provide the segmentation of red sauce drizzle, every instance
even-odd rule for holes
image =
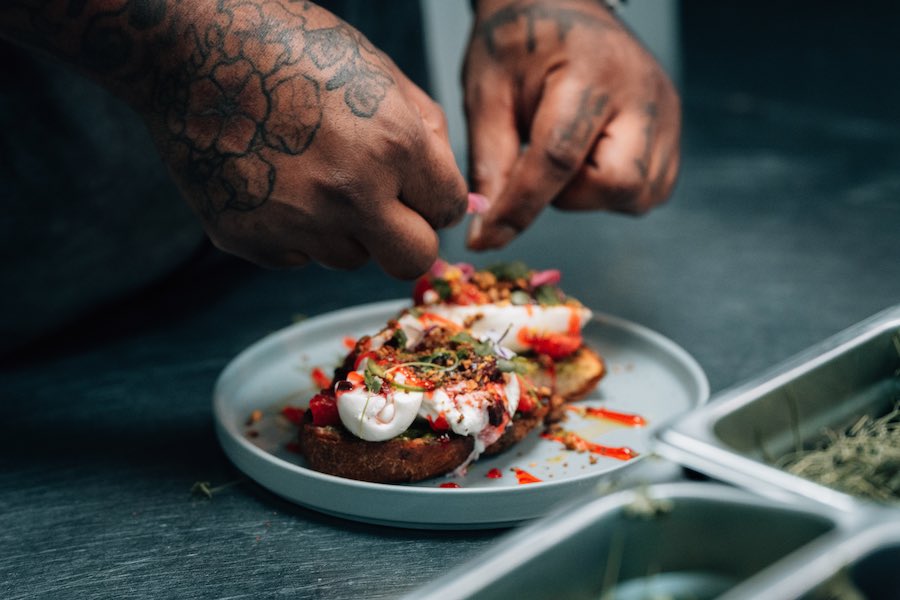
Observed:
[[[521,469],[513,467],[511,470],[515,473],[519,484],[528,484],[541,482],[542,480],[527,472]]]
[[[568,334],[571,336],[576,336],[580,337],[581,327],[580,319],[580,315],[578,311],[575,307],[570,307],[570,314],[568,322]]]
[[[355,347],[356,343],[356,339],[352,337],[346,335],[343,339],[343,345],[349,350],[353,350]]]
[[[615,411],[606,408],[584,407],[578,407],[568,406],[569,410],[581,413],[587,417],[594,417],[609,420],[624,425],[634,427],[644,427],[647,423],[646,419],[640,415]]]
[[[461,487],[458,483],[452,482],[444,482],[446,483],[442,483],[438,486],[441,488],[461,488]]]
[[[589,452],[621,460],[629,460],[638,456],[637,452],[627,447],[614,447],[606,446],[590,442],[572,432],[567,431],[563,431],[555,434],[548,433],[540,434],[543,438],[559,442],[565,445],[567,449],[579,452]]]
[[[304,409],[292,406],[285,406],[281,411],[281,415],[293,424],[298,425],[300,424],[303,418],[305,411]]]
[[[502,472],[497,468],[491,468],[486,474],[486,478],[497,479],[502,478]]]
[[[330,388],[332,383],[331,378],[330,379],[320,367],[314,367],[311,372],[311,377],[315,385],[322,389],[326,389]]]

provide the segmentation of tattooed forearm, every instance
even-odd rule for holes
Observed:
[[[525,26],[524,44],[528,53],[533,53],[537,48],[536,28],[540,25],[550,25],[556,28],[557,41],[562,42],[572,29],[577,26],[595,29],[608,29],[614,26],[611,22],[600,17],[596,14],[571,6],[561,5],[557,2],[537,1],[529,3],[514,3],[499,9],[481,22],[477,28],[477,35],[482,38],[488,50],[489,54],[496,57],[500,52],[500,45],[498,41],[504,29],[513,26]]]
[[[271,196],[279,176],[276,166],[280,155],[298,156],[312,147],[327,110],[340,110],[327,96],[336,93],[347,111],[359,119],[375,116],[390,87],[395,84],[380,55],[358,32],[329,14],[330,23],[322,26],[324,10],[312,18],[310,2],[291,0],[199,0],[192,2],[169,0],[12,0],[0,9],[0,33],[52,53],[106,84],[137,107],[157,130],[163,130],[163,150],[192,197],[200,200],[199,211],[210,220],[227,210],[248,211],[266,203]]]

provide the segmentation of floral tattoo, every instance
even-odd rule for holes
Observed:
[[[252,211],[270,200],[279,177],[277,164],[280,157],[301,155],[314,144],[326,110],[335,110],[333,103],[325,105],[328,94],[340,94],[345,108],[356,118],[368,119],[376,115],[394,80],[381,53],[356,31],[335,17],[332,27],[315,27],[310,21],[311,3],[301,0],[205,0],[194,7],[200,18],[187,18],[185,8],[174,0],[12,0],[0,9],[0,18],[10,14],[15,25],[10,35],[37,46],[46,47],[95,76],[113,82],[127,93],[139,89],[141,109],[164,122],[163,151],[205,218],[212,220],[229,211]],[[80,26],[74,40],[59,40],[73,33],[54,25],[63,16]]]

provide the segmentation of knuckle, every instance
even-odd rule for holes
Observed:
[[[545,147],[542,152],[543,162],[548,165],[551,175],[562,177],[566,177],[578,169],[582,160],[581,153],[579,149],[566,141],[557,139],[557,140]]]
[[[325,196],[332,200],[349,206],[358,207],[367,205],[371,199],[371,186],[355,170],[345,167],[330,170],[320,183],[319,187]]]
[[[244,245],[239,237],[221,228],[216,229],[209,229],[207,233],[210,240],[215,247],[222,252],[250,260],[245,251]]]
[[[591,181],[591,186],[595,189],[599,204],[613,211],[628,214],[638,215],[647,212],[649,207],[643,200],[646,195],[646,181],[639,175],[619,171],[611,174],[599,175]]]

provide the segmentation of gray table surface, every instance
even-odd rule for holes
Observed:
[[[504,531],[432,532],[394,529],[342,521],[287,503],[241,477],[223,455],[214,436],[209,395],[218,373],[235,354],[267,333],[289,324],[294,313],[313,315],[363,302],[406,296],[409,285],[389,280],[371,265],[352,275],[313,267],[295,272],[263,272],[231,260],[205,261],[100,321],[103,332],[79,332],[50,352],[5,366],[0,379],[0,598],[205,597],[295,597],[326,598],[392,597],[423,584],[489,547]],[[521,257],[537,266],[562,268],[566,288],[590,306],[643,324],[673,338],[699,360],[715,393],[900,300],[900,122],[817,103],[687,85],[683,172],[677,192],[670,204],[641,219],[601,214],[546,214],[538,226],[504,252],[478,257],[479,263]],[[453,260],[467,259],[458,229],[444,236],[444,255]],[[191,496],[190,487],[198,480],[231,485],[208,500]]]

